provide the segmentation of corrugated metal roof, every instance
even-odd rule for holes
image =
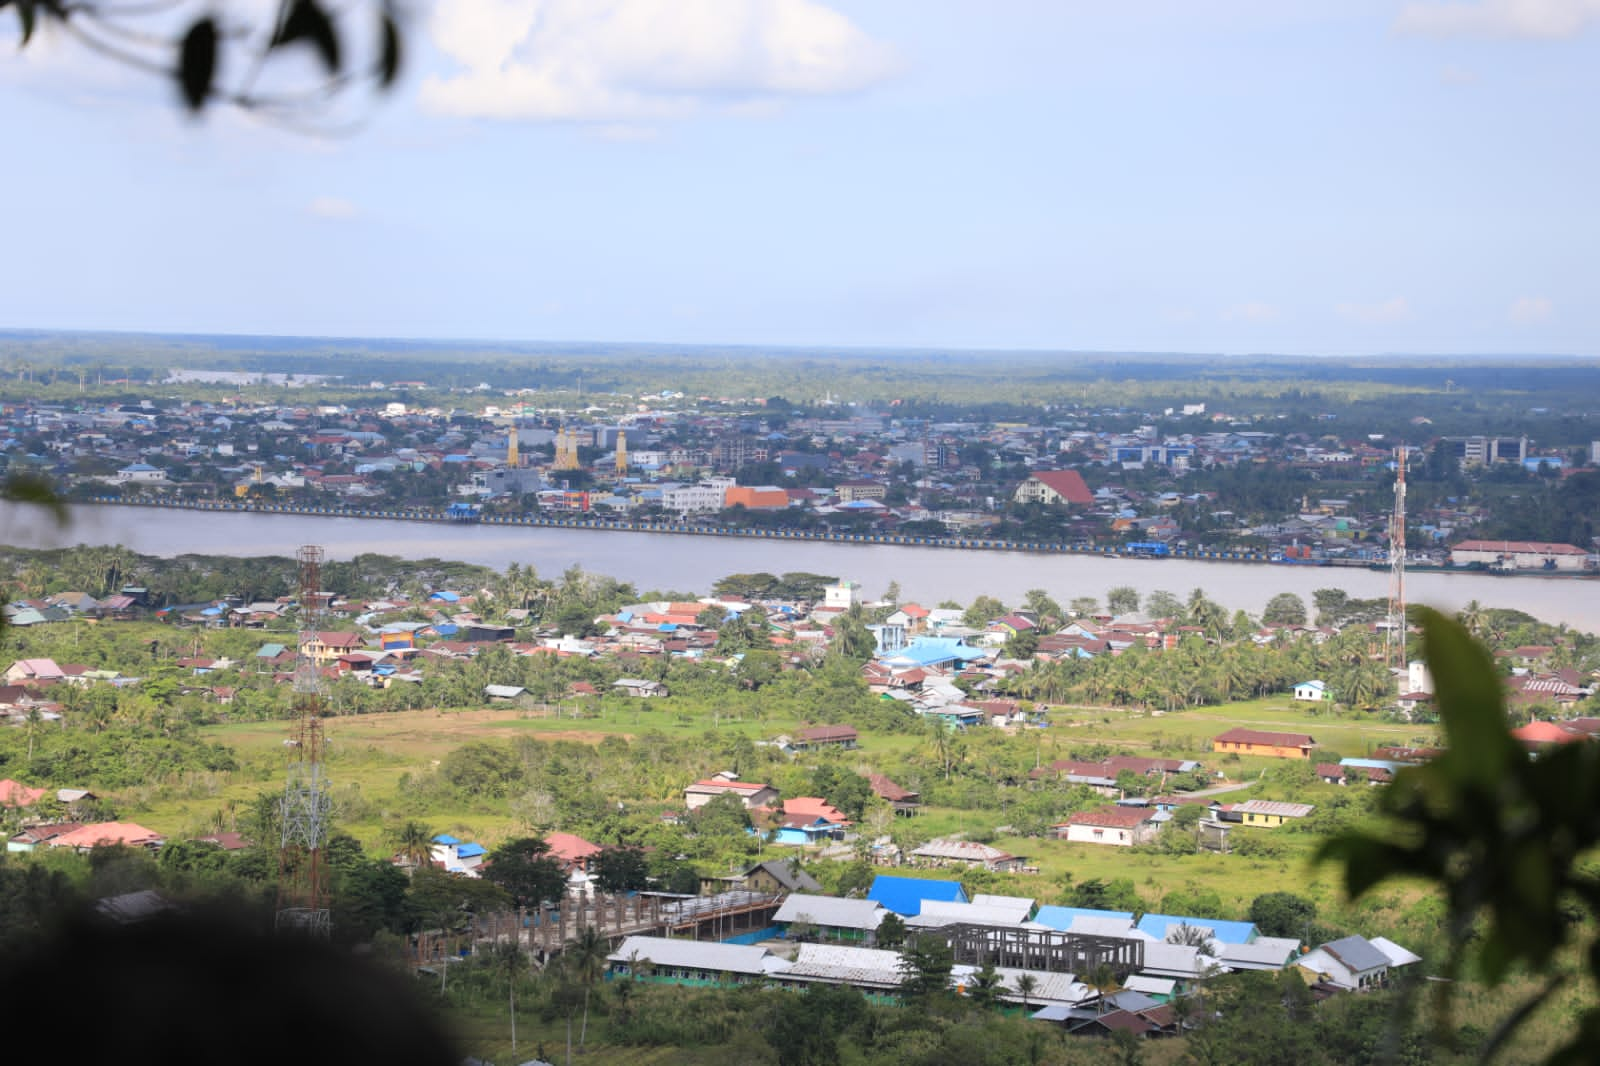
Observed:
[[[612,962],[631,963],[633,959],[646,960],[656,966],[692,968],[715,972],[757,975],[773,971],[768,964],[773,958],[768,950],[762,947],[644,936],[629,936],[607,959]]]
[[[815,925],[842,928],[875,930],[888,912],[882,905],[872,900],[850,899],[795,893],[788,896],[773,918],[773,922],[784,923],[808,922]]]
[[[967,901],[967,897],[961,885],[958,881],[878,875],[874,879],[867,898],[883,904],[887,909],[907,917],[919,914],[923,900]]]
[[[898,951],[810,943],[801,945],[793,964],[782,973],[783,977],[873,986],[881,988],[898,987],[903,977]]]
[[[1367,971],[1384,968],[1390,964],[1389,956],[1371,942],[1358,935],[1351,935],[1322,945],[1322,950],[1331,954],[1351,970],[1359,974]]]
[[[959,922],[993,926],[1015,926],[1026,920],[1027,908],[1014,905],[987,905],[937,900],[923,900],[920,913],[907,922],[909,926],[928,928]]]
[[[1165,940],[1175,926],[1184,925],[1208,930],[1211,938],[1219,943],[1247,943],[1255,939],[1257,932],[1255,925],[1249,922],[1219,920],[1199,917],[1145,914],[1138,923],[1138,930],[1157,940]]]
[[[1092,919],[1112,919],[1121,920],[1131,925],[1134,916],[1132,912],[1125,912],[1052,905],[1046,905],[1040,907],[1033,921],[1061,931],[1070,929],[1075,919],[1080,917]]]

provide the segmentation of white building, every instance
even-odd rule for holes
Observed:
[[[161,483],[167,481],[166,470],[142,463],[134,463],[117,471],[116,480],[120,483]]]
[[[661,496],[664,509],[683,514],[719,511],[723,508],[727,489],[737,484],[733,478],[710,478],[695,484],[671,487],[663,490]]]
[[[859,583],[842,578],[837,584],[825,588],[824,609],[849,610],[852,606],[865,602]]]

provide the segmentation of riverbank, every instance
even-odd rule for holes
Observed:
[[[23,548],[118,545],[152,556],[292,557],[299,545],[318,544],[332,561],[373,553],[412,560],[455,560],[503,570],[512,563],[555,576],[573,567],[633,584],[640,591],[703,596],[730,573],[803,572],[856,580],[870,600],[895,583],[906,603],[970,602],[981,594],[1020,604],[1031,590],[1044,589],[1060,603],[1078,597],[1104,598],[1112,588],[1133,588],[1143,596],[1162,590],[1183,596],[1198,587],[1229,609],[1259,614],[1275,595],[1290,591],[1309,602],[1316,589],[1337,587],[1353,598],[1386,598],[1390,575],[1358,566],[1320,567],[1226,558],[1140,560],[1091,551],[961,550],[922,543],[727,534],[673,535],[669,528],[653,532],[646,523],[593,528],[554,519],[543,525],[495,523],[460,524],[397,513],[397,518],[358,518],[327,509],[322,513],[70,504],[68,526],[58,528],[35,508],[0,502],[0,542]],[[1410,601],[1456,612],[1475,600],[1484,606],[1513,608],[1586,632],[1600,632],[1600,597],[1573,595],[1572,581],[1518,581],[1481,572],[1446,574],[1414,571],[1407,581]]]
[[[480,514],[468,519],[442,510],[410,509],[371,509],[250,501],[177,501],[160,498],[144,499],[97,497],[84,503],[101,505],[229,513],[266,514],[440,524],[590,530],[777,541],[804,541],[982,551],[1018,552],[1045,555],[1074,555],[1155,562],[1168,559],[1228,563],[1249,563],[1303,567],[1388,570],[1387,565],[1368,558],[1292,558],[1247,551],[1215,551],[1170,547],[1157,556],[1146,550],[1127,551],[1116,547],[1081,543],[1020,541],[979,537],[935,537],[895,534],[752,529],[667,521],[636,521],[588,516],[565,516]],[[1600,578],[1600,571],[1525,570],[1510,571],[1471,567],[1416,564],[1414,572],[1548,578]]]

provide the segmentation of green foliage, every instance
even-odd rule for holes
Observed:
[[[644,851],[636,847],[614,847],[604,849],[591,860],[590,870],[600,891],[614,894],[641,890],[647,888],[650,880],[648,859]]]
[[[900,949],[901,992],[910,999],[920,999],[948,995],[949,981],[954,965],[953,950],[943,937],[933,934],[912,934],[907,936]]]
[[[526,837],[508,841],[492,851],[484,864],[483,877],[506,891],[519,906],[528,907],[561,900],[566,890],[566,878],[558,862],[550,856],[550,846],[540,838]]]
[[[453,750],[441,761],[440,774],[443,779],[463,793],[503,798],[511,793],[514,786],[523,780],[525,773],[523,765],[513,752],[502,746],[487,742],[471,742]]]
[[[1062,902],[1067,906],[1096,909],[1139,912],[1145,909],[1144,902],[1137,892],[1131,879],[1117,879],[1107,883],[1098,879],[1092,879],[1072,886],[1065,894]]]
[[[1259,895],[1250,903],[1249,920],[1255,924],[1262,935],[1274,937],[1287,937],[1304,938],[1308,928],[1317,916],[1317,906],[1313,901],[1286,891],[1275,891]]]
[[[1420,612],[1425,657],[1436,680],[1439,714],[1448,740],[1445,752],[1424,766],[1401,769],[1379,804],[1388,824],[1381,832],[1350,830],[1324,842],[1318,857],[1341,864],[1348,892],[1357,898],[1392,877],[1418,877],[1442,887],[1448,903],[1446,978],[1459,979],[1469,956],[1491,988],[1503,983],[1518,966],[1551,975],[1541,991],[1508,1015],[1490,1050],[1520,1025],[1568,978],[1554,965],[1557,953],[1581,936],[1586,943],[1591,976],[1600,976],[1600,950],[1593,939],[1593,923],[1574,926],[1568,917],[1568,902],[1577,901],[1593,916],[1600,913],[1600,879],[1588,861],[1600,837],[1600,748],[1592,744],[1570,744],[1543,751],[1533,760],[1509,733],[1501,684],[1491,658],[1462,625],[1428,609]],[[1593,1061],[1600,1052],[1600,1007],[1590,1007],[1579,1016],[1566,1045],[1551,1056],[1551,1062]],[[1439,984],[1440,1031],[1447,1032],[1452,983]]]

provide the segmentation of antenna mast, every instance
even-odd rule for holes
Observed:
[[[307,544],[298,550],[299,578],[299,632],[293,684],[295,724],[290,744],[294,752],[280,806],[281,837],[276,925],[278,932],[327,938],[331,927],[324,847],[327,837],[331,796],[323,765],[323,737],[321,719],[326,703],[325,688],[313,648],[320,644],[320,625],[325,604],[320,575],[324,555],[322,547]]]
[[[1394,488],[1395,498],[1389,531],[1390,592],[1387,614],[1389,625],[1386,635],[1386,664],[1407,670],[1407,631],[1405,578],[1406,556],[1406,448],[1403,444],[1396,450],[1397,462],[1397,477]]]

